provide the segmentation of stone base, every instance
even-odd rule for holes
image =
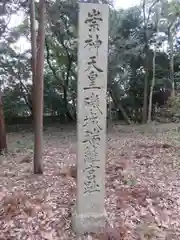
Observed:
[[[72,211],[72,227],[74,232],[78,235],[82,235],[85,233],[98,233],[103,232],[107,221],[106,212],[103,213],[105,214],[87,214],[89,215],[81,214],[77,214],[77,213],[74,207]]]

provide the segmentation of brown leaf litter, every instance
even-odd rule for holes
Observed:
[[[119,126],[112,127],[108,134],[108,147],[106,173],[106,194],[105,205],[108,216],[106,229],[100,234],[87,234],[80,239],[123,240],[180,240],[180,234],[180,148],[179,139],[174,128],[177,126],[157,126],[158,130],[152,128],[141,131],[135,127]],[[24,146],[20,151],[16,143],[17,139],[21,139],[21,133],[7,135],[11,151],[7,157],[1,157],[0,182],[0,240],[71,240],[77,239],[71,228],[71,207],[75,202],[77,169],[76,168],[76,132],[72,129],[64,126],[63,130],[54,129],[50,129],[45,132],[44,141],[44,155],[43,159],[44,167],[44,175],[36,175],[32,174],[32,150],[28,148],[28,144],[32,144],[32,134],[24,134]]]

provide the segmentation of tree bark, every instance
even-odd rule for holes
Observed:
[[[145,123],[146,123],[147,119],[147,112],[148,104],[147,100],[148,96],[148,79],[149,75],[148,66],[148,47],[147,30],[147,26],[145,26],[144,29],[144,37],[145,45],[144,49],[145,57],[145,70],[144,87],[144,94],[143,105],[142,118],[142,122]]]
[[[68,121],[73,121],[74,120],[69,111],[68,106],[68,105],[67,90],[65,86],[64,87],[63,91],[64,99],[63,97],[65,111],[66,117]]]
[[[67,92],[69,84],[70,73],[72,64],[73,62],[71,57],[68,52],[67,50],[68,63],[67,64],[67,73],[66,78],[64,82],[64,105],[66,113],[66,118],[67,116],[68,120],[73,121],[73,118],[70,113],[68,107],[68,97]]]
[[[155,79],[156,65],[155,66],[156,62],[155,63],[156,59],[156,46],[154,51],[153,58],[153,72],[152,83],[150,89],[149,101],[148,116],[148,123],[152,122],[151,121],[152,113],[152,104],[153,92],[155,83]]]
[[[36,65],[37,50],[36,37],[36,31],[35,20],[36,22],[35,15],[35,2],[36,1],[32,0],[30,2],[30,22],[31,40],[31,51],[32,59],[31,57],[32,77],[32,90],[31,94],[32,108],[32,117],[34,118],[35,105],[34,100],[35,102],[35,98],[33,97],[35,85],[35,81]],[[34,125],[34,119],[33,121],[33,127]]]
[[[156,56],[157,46],[158,42],[156,38],[154,53],[153,51],[153,74],[151,86],[150,90],[149,101],[148,116],[148,123],[150,123],[152,119],[152,104],[153,92],[155,83],[156,73]],[[156,24],[157,30],[156,34],[157,34],[158,37],[159,29],[159,22],[161,14],[160,10],[162,9],[158,8]]]
[[[112,99],[115,105],[121,112],[124,118],[125,122],[129,125],[131,125],[131,122],[129,118],[124,109],[120,103],[121,102],[117,100],[117,98],[113,92],[112,88],[111,90],[110,88],[109,92]]]
[[[3,104],[1,94],[0,97],[0,154],[7,153],[7,146],[6,137],[5,122],[4,117]]]
[[[35,82],[33,92],[33,97],[35,102],[36,100],[36,104],[34,104],[34,123],[35,135],[34,154],[34,173],[37,174],[42,174],[43,172],[42,156],[43,154],[43,110],[44,102],[43,104],[44,86],[44,56],[45,34],[45,0],[40,0],[39,5],[39,20],[38,37],[37,56],[36,61]]]
[[[172,87],[171,92],[171,97],[175,97],[175,90],[174,75],[174,54],[173,43],[172,28],[170,27],[168,31],[168,38],[170,49],[170,64],[169,62],[170,66],[169,64],[170,70],[170,80],[172,85],[170,86]]]
[[[144,88],[144,98],[143,105],[142,118],[142,122],[145,123],[147,122],[148,103],[148,79],[149,75],[148,64],[149,66],[148,56],[149,50],[148,37],[147,33],[148,29],[148,25],[153,8],[159,1],[160,0],[156,0],[153,2],[152,3],[149,8],[148,12],[147,14],[146,6],[148,3],[148,1],[147,0],[143,0],[143,7],[142,5],[143,11],[144,29],[144,39],[145,47],[144,45],[145,63],[145,71]]]

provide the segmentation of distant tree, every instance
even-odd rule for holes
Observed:
[[[162,14],[159,26],[159,35],[155,18],[158,1],[154,0],[145,0],[145,7],[137,6],[125,10],[110,8],[109,49],[108,57],[109,61],[108,68],[108,93],[109,99],[113,113],[113,118],[122,119],[129,124],[133,121],[141,122],[144,115],[147,120],[148,112],[148,104],[152,103],[149,107],[149,114],[152,114],[151,119],[154,119],[155,105],[162,106],[167,100],[170,91],[180,89],[180,75],[179,66],[180,62],[179,51],[180,47],[177,31],[179,24],[176,7],[177,3],[173,0],[169,6],[165,4],[166,0],[160,0],[162,3]],[[44,117],[49,116],[62,122],[66,122],[76,120],[77,82],[77,74],[78,12],[78,0],[70,1],[61,1],[46,0],[46,12],[47,22],[46,27],[44,73]],[[31,67],[37,69],[37,46],[39,41],[36,33],[36,29],[31,25],[31,30],[34,47],[26,51],[22,52],[15,48],[17,41],[23,37],[30,42],[29,20],[30,12],[25,1],[20,1],[21,8],[24,13],[24,19],[19,26],[12,28],[8,28],[1,39],[0,56],[0,78],[4,83],[2,87],[5,118],[10,119],[15,116],[28,116],[34,114],[33,99],[35,99],[32,87],[36,84],[35,75],[32,76]],[[173,68],[171,68],[170,62],[172,63],[170,44],[168,44],[168,26],[171,20],[175,21],[172,29],[173,43]],[[35,11],[31,12],[35,15],[37,23],[40,21],[39,9],[39,3],[35,1]],[[89,0],[88,2],[108,3],[111,4],[111,1]],[[176,17],[170,18],[170,12]],[[157,47],[155,39],[158,34]],[[143,9],[145,14],[141,14]],[[173,76],[174,80],[170,77]],[[11,0],[5,2],[11,2]]]
[[[154,27],[156,30],[156,32],[154,38],[153,54],[152,69],[153,67],[152,80],[150,90],[149,99],[148,116],[148,123],[150,123],[152,119],[152,104],[153,92],[155,84],[156,72],[156,52],[158,47],[159,35],[159,26],[161,15],[161,11],[162,7],[159,1],[158,4],[156,4],[155,12],[153,22]]]
[[[5,127],[4,113],[2,97],[1,92],[0,90],[0,153],[1,155],[4,151],[7,152],[6,132]],[[0,40],[4,37],[4,33],[5,34],[9,19],[9,12],[7,10],[7,5],[6,1],[2,1],[0,4]],[[7,16],[7,21],[6,19]]]

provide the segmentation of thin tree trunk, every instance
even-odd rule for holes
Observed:
[[[65,86],[64,87],[63,92],[64,96],[63,101],[64,101],[64,105],[66,117],[68,121],[73,121],[74,120],[69,111],[68,106],[68,105],[67,90]]]
[[[36,64],[35,85],[35,89],[34,87],[33,97],[36,102],[36,104],[34,104],[35,108],[34,118],[35,132],[34,157],[34,173],[37,174],[42,174],[43,172],[42,156],[43,154],[43,109],[44,103],[43,105],[44,84],[44,56],[45,34],[45,26],[44,28],[45,22],[45,0],[40,0],[39,5],[39,19],[38,40],[38,44]]]
[[[0,97],[0,154],[7,153],[7,146],[6,137],[5,122],[4,117],[3,104],[1,94]]]
[[[156,66],[154,65],[156,65],[155,61],[156,57],[156,48],[155,48],[153,56],[153,72],[152,83],[150,89],[149,101],[148,116],[148,123],[152,122],[151,121],[152,113],[152,103],[153,93],[155,82],[155,74],[156,68],[155,70]]]
[[[152,13],[154,6],[160,1],[158,0],[153,1],[149,8],[148,13],[146,7],[148,3],[148,1],[147,0],[143,0],[142,9],[143,7],[143,11],[144,29],[144,40],[145,44],[144,48],[145,58],[145,71],[144,88],[144,96],[143,107],[142,118],[143,123],[146,123],[147,119],[148,105],[148,82],[149,72],[148,67],[149,63],[148,59],[149,47],[148,39],[148,35],[147,30],[148,32],[148,26],[150,19],[150,17]]]
[[[110,96],[109,99],[109,116],[110,120],[113,120],[112,111],[112,100],[111,102],[112,98]]]
[[[124,118],[125,122],[129,125],[131,125],[131,122],[129,118],[124,109],[120,103],[117,99],[114,93],[113,94],[113,90],[109,90],[110,95],[115,105],[121,112]]]
[[[156,71],[156,56],[157,46],[158,42],[156,38],[154,53],[153,51],[153,74],[151,86],[150,90],[149,101],[148,116],[148,123],[150,123],[152,119],[152,104],[153,92],[155,83]],[[160,10],[160,8],[158,8],[157,16],[157,20],[156,24],[157,28],[157,35],[158,37],[159,29],[159,21],[161,12],[159,12]]]
[[[34,119],[35,106],[35,102],[34,104],[35,98],[33,97],[34,93],[35,83],[36,63],[37,52],[36,35],[36,31],[35,20],[36,22],[35,15],[35,2],[36,1],[32,0],[30,2],[30,22],[31,40],[31,50],[32,60],[31,64],[32,68],[32,90],[31,94],[32,108],[32,115]],[[34,120],[33,122],[33,127],[34,125]]]
[[[173,44],[173,40],[172,31],[171,27],[170,27],[168,35],[170,48],[170,80],[172,85],[170,86],[172,87],[171,92],[171,97],[175,97],[175,90],[174,75],[174,59]]]
[[[148,47],[147,30],[147,24],[148,20],[146,18],[146,7],[147,1],[145,0],[143,0],[143,10],[144,26],[144,40],[145,44],[144,48],[145,58],[145,71],[144,88],[144,97],[143,101],[142,118],[142,122],[145,123],[147,118],[147,98],[148,82],[148,55],[147,57],[148,53]],[[148,14],[149,16],[149,13]]]
[[[148,96],[148,78],[149,74],[148,69],[148,46],[145,46],[145,56],[146,54],[145,59],[146,57],[145,62],[145,72],[144,87],[144,94],[143,105],[142,118],[142,122],[145,123],[146,123],[147,119],[147,112],[148,104],[147,100]]]

